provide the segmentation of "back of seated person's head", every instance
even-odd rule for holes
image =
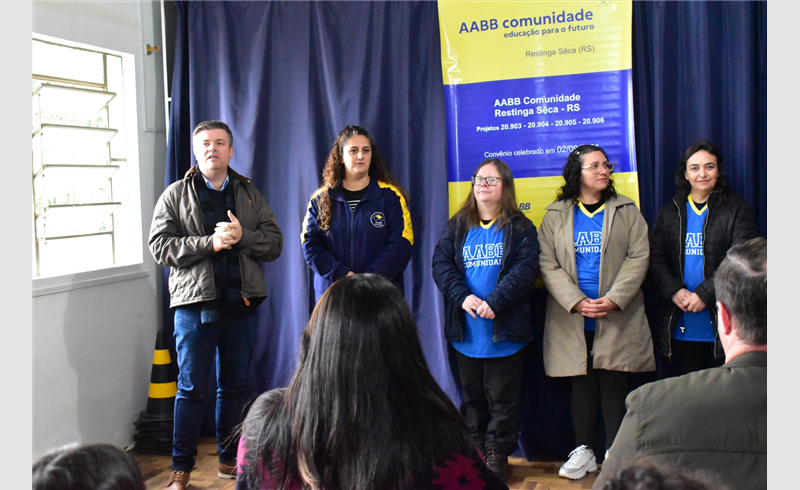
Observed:
[[[145,490],[145,486],[139,469],[135,461],[123,450],[113,445],[100,443],[84,445],[72,444],[52,450],[35,461],[32,468],[33,475],[32,480],[34,490]]]
[[[730,249],[715,274],[714,281],[717,301],[721,303],[727,308],[736,324],[738,337],[749,345],[767,345],[767,240],[761,236],[736,245]]]
[[[408,479],[415,470],[429,466],[442,450],[467,451],[472,447],[466,427],[458,411],[433,378],[428,370],[412,315],[399,289],[389,279],[373,274],[359,274],[337,280],[321,297],[302,335],[300,361],[293,377],[281,400],[264,401],[249,414],[244,429],[259,441],[258,456],[264,459],[269,471],[281,478],[325,488],[407,488]],[[251,473],[245,473],[244,478],[257,478]]]
[[[611,478],[607,480],[600,490],[728,490],[725,486],[717,482],[717,478],[707,473],[699,472],[688,474],[682,473],[662,465],[658,465],[645,457],[641,457],[624,466]]]

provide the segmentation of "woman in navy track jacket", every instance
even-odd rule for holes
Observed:
[[[316,301],[332,283],[341,278],[356,273],[378,273],[390,279],[403,291],[403,273],[410,258],[413,244],[413,232],[405,194],[378,152],[372,137],[363,127],[349,125],[340,132],[329,154],[323,173],[323,185],[311,197],[303,225],[301,240],[304,258],[314,272],[314,285]]]

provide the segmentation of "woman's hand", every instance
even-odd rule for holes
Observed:
[[[592,318],[600,318],[606,316],[611,311],[619,307],[616,303],[606,297],[601,297],[603,298],[593,299],[585,298],[573,308],[584,316]]]
[[[476,311],[478,315],[485,319],[491,319],[489,320],[495,319],[495,315],[489,304],[484,301],[482,303]]]
[[[583,299],[573,306],[572,310],[578,313],[583,314],[584,309],[589,303],[590,299],[589,298],[585,298]]]
[[[690,293],[687,306],[685,311],[691,312],[695,313],[703,311],[706,307],[705,303],[699,297],[696,293]]]
[[[462,309],[463,309],[474,318],[478,318],[477,317],[473,310],[477,311],[481,307],[484,302],[473,294],[467,296],[462,304]]]
[[[689,302],[690,298],[693,293],[689,292],[686,288],[682,288],[672,296],[672,300],[682,311],[687,312],[687,307],[689,306]]]

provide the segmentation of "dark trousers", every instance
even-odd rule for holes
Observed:
[[[484,451],[494,449],[507,455],[516,451],[520,427],[520,407],[522,396],[525,347],[511,356],[499,358],[470,358],[456,351],[457,361],[465,408],[465,419],[474,442]]]
[[[715,359],[714,350],[715,342],[704,342],[682,341],[672,339],[673,360],[677,362],[678,368],[681,375],[713,367],[718,367],[725,363],[725,359],[723,355]]]
[[[571,411],[576,442],[576,446],[585,445],[594,450],[596,424],[598,409],[602,408],[603,419],[606,436],[606,448],[610,448],[614,440],[626,412],[625,400],[629,391],[628,386],[628,376],[626,372],[604,370],[600,369],[596,370],[592,367],[592,359],[589,352],[592,348],[594,337],[594,331],[586,331],[587,359],[587,374],[582,376],[572,377],[571,405]]]

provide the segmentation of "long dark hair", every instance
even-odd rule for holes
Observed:
[[[490,164],[494,165],[497,169],[501,177],[502,183],[502,196],[500,206],[500,219],[497,226],[501,227],[512,220],[514,216],[525,216],[518,208],[515,192],[514,180],[512,172],[508,165],[500,159],[494,158],[490,158],[483,161],[475,170],[472,175],[473,180],[483,166]],[[472,187],[467,197],[458,211],[454,214],[453,219],[466,219],[469,228],[477,227],[481,222],[476,199],[474,195],[474,187]],[[519,225],[523,227],[527,225],[527,221],[523,220]]]
[[[371,158],[368,175],[376,180],[392,185],[398,189],[408,201],[405,191],[399,184],[379,152],[373,138],[367,130],[359,126],[347,125],[338,135],[330,151],[322,173],[325,192],[321,193],[319,199],[319,209],[318,220],[320,229],[327,230],[330,226],[330,197],[327,193],[343,182],[345,175],[343,156],[344,147],[348,139],[357,135],[365,136],[368,140],[371,148]]]
[[[715,156],[717,160],[718,177],[714,188],[711,192],[716,192],[720,202],[724,201],[727,196],[729,186],[725,175],[722,155],[718,148],[710,142],[706,140],[698,140],[691,145],[684,153],[674,174],[674,178],[676,185],[676,196],[681,200],[685,200],[691,191],[691,185],[685,176],[686,166],[688,161],[693,155],[699,151],[705,151]]]
[[[415,477],[431,471],[437,459],[460,451],[464,454],[473,448],[466,426],[458,411],[430,374],[421,347],[412,315],[398,288],[382,275],[358,274],[336,281],[321,297],[302,336],[300,362],[288,387],[280,399],[248,414],[243,430],[253,442],[240,478],[245,478],[256,489],[264,479],[280,489],[299,484],[305,488],[346,489],[408,489]]]
[[[103,443],[79,445],[73,443],[53,450],[38,459],[32,466],[32,490],[145,490],[145,485],[137,464],[129,454],[115,446]]]
[[[563,177],[566,183],[557,191],[557,200],[573,202],[580,196],[581,188],[581,177],[583,161],[583,155],[597,151],[601,151],[608,161],[607,153],[600,147],[595,145],[581,145],[576,148],[569,154],[568,159],[563,169]],[[601,196],[602,200],[606,201],[618,194],[614,186],[613,173],[609,173],[608,187],[602,191]]]

